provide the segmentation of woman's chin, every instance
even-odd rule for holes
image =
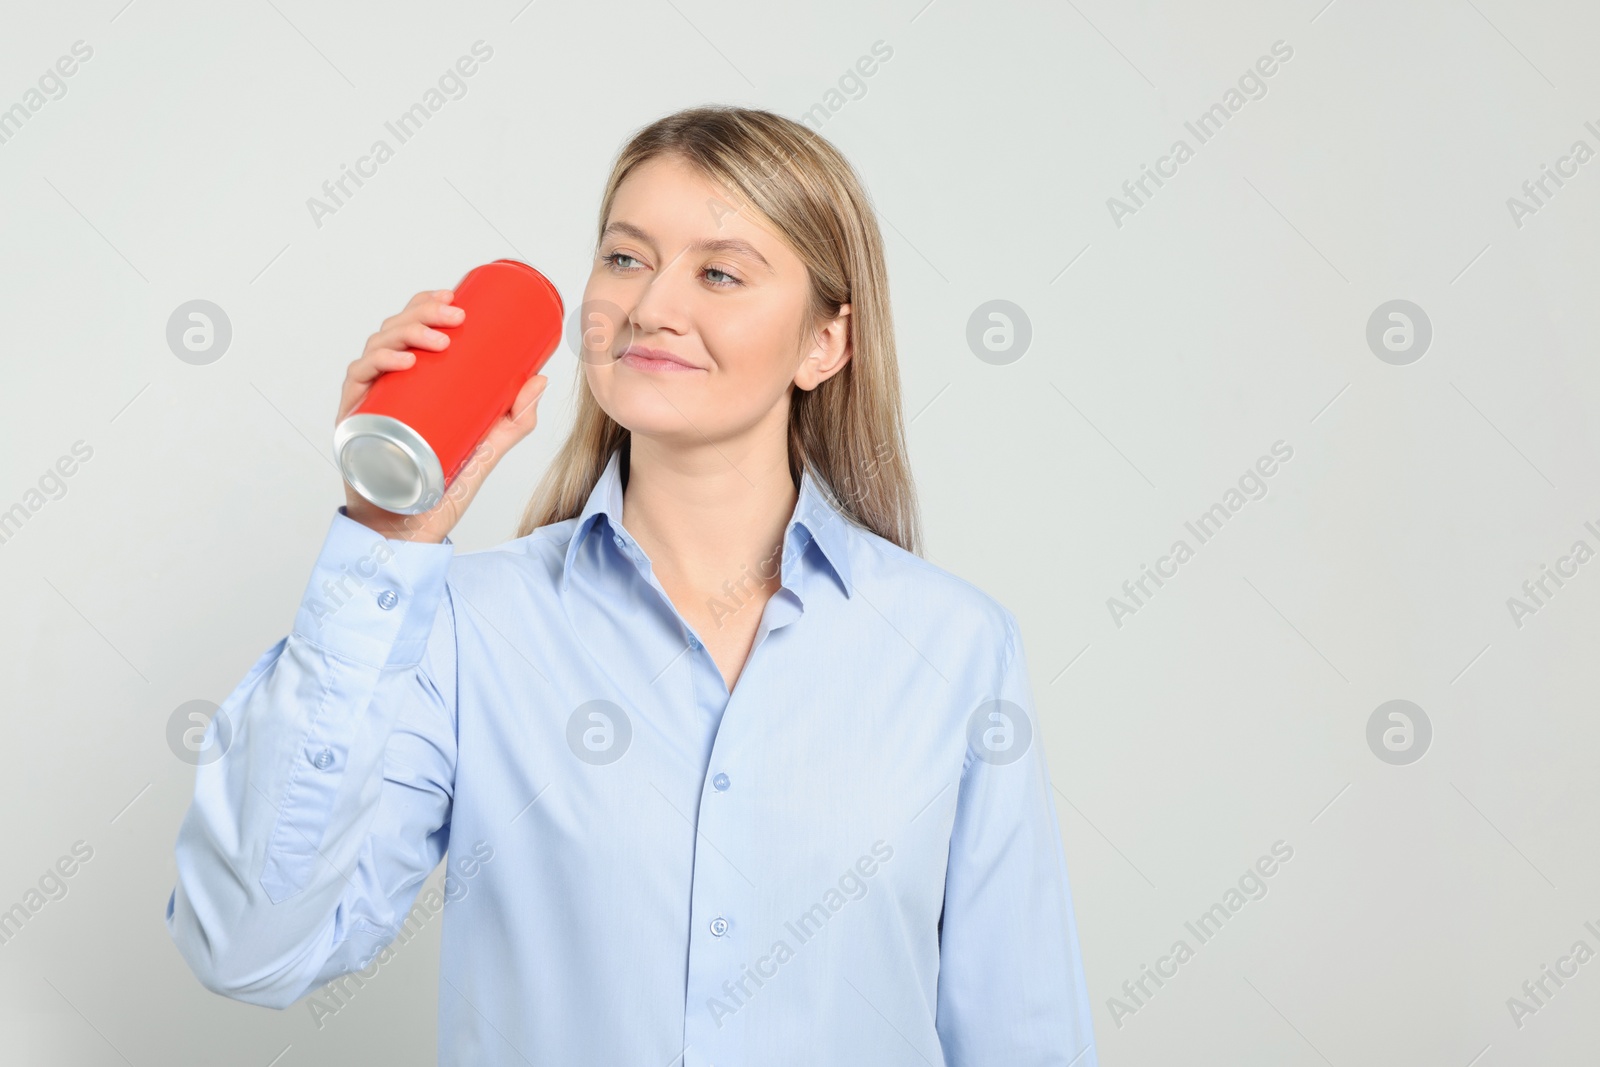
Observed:
[[[634,434],[670,441],[682,441],[686,444],[703,443],[707,437],[715,437],[709,418],[699,418],[696,407],[674,402],[653,389],[649,395],[626,395],[608,398],[601,406],[613,420]]]

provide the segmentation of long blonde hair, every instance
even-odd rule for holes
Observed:
[[[726,106],[704,106],[680,110],[639,129],[617,156],[599,209],[597,251],[619,186],[634,168],[653,158],[672,154],[707,177],[741,193],[785,238],[806,266],[810,283],[807,323],[835,318],[844,303],[852,305],[848,323],[852,354],[843,369],[813,390],[792,389],[788,442],[791,475],[798,483],[802,469],[810,471],[844,517],[914,554],[921,555],[918,509],[906,455],[898,371],[883,247],[873,208],[852,167],[832,144],[804,125],[768,111]],[[630,432],[605,413],[594,397],[579,366],[574,425],[524,510],[516,536],[579,515],[613,451],[628,444]]]

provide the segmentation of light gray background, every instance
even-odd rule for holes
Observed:
[[[12,506],[80,438],[94,455],[0,550],[6,741],[0,750],[8,841],[0,868],[0,908],[10,907],[80,838],[95,855],[0,953],[0,1062],[71,1065],[432,1063],[438,920],[320,1029],[303,1003],[280,1014],[214,997],[193,981],[161,924],[194,771],[167,748],[166,721],[184,701],[222,698],[287,628],[340,491],[328,448],[339,379],[369,333],[411,295],[501,255],[533,261],[576,303],[586,274],[598,197],[613,154],[633,129],[681,105],[740,102],[800,118],[880,39],[894,55],[819,127],[857,166],[876,201],[888,249],[912,450],[932,560],[996,595],[1020,616],[1054,780],[1103,1064],[1544,1064],[1572,1062],[1600,1036],[1600,961],[1591,961],[1519,1029],[1505,1002],[1600,922],[1593,647],[1600,621],[1600,562],[1590,562],[1519,628],[1506,601],[1600,523],[1595,346],[1600,160],[1590,162],[1519,228],[1506,202],[1600,123],[1593,5],[1503,0],[985,4],[948,0],[770,7],[726,0],[350,5],[112,1],[10,10],[0,42],[0,107],[9,107],[78,39],[94,54],[0,151],[5,342],[0,509]],[[502,542],[568,424],[576,361],[560,350],[537,432],[501,465],[455,535],[464,550]],[[480,38],[494,58],[335,215],[314,226],[305,203]],[[1249,468],[1281,438],[1294,456],[1136,615],[1115,626],[1106,604]],[[232,347],[207,367],[180,362],[164,341],[168,315],[191,299],[214,300],[232,321]],[[1424,758],[1394,767],[1367,747],[1368,716],[1397,697],[1417,702],[1434,726]],[[1379,361],[1364,338],[1374,308],[1414,300],[1432,320],[1432,347],[1406,367]],[[994,298],[1023,308],[1034,337],[1021,360],[993,366],[967,348],[968,316]],[[1280,838],[1295,855],[1208,945],[1184,929]],[[1206,145],[1184,129],[1280,39],[1294,54]],[[1182,136],[1197,153],[1120,228],[1106,202]],[[1182,937],[1197,953],[1134,1015],[1114,1024],[1107,1000]]]

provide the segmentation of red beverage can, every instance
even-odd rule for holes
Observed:
[[[382,509],[401,514],[417,514],[433,508],[495,422],[509,410],[522,385],[545,364],[559,343],[564,319],[563,301],[554,285],[538,271],[521,261],[502,259],[470,269],[455,288],[452,302],[467,312],[460,326],[435,327],[451,338],[443,351],[409,349],[417,355],[412,367],[379,375],[357,406],[335,427],[334,452],[343,476],[360,495]]]

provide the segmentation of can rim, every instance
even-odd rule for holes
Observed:
[[[359,413],[349,415],[336,426],[334,437],[334,453],[337,464],[344,478],[361,496],[382,509],[400,514],[418,514],[430,510],[442,500],[445,487],[444,473],[436,454],[423,437],[412,427],[400,420],[388,415]],[[353,441],[365,437],[375,438],[395,447],[410,464],[418,491],[403,498],[374,489],[355,463],[347,457],[347,448]]]
[[[474,271],[486,266],[505,264],[519,269],[529,275],[546,289],[564,320],[565,315],[564,301],[559,290],[549,278],[536,268],[526,262],[511,258],[501,258],[475,268],[462,278],[462,283]]]

